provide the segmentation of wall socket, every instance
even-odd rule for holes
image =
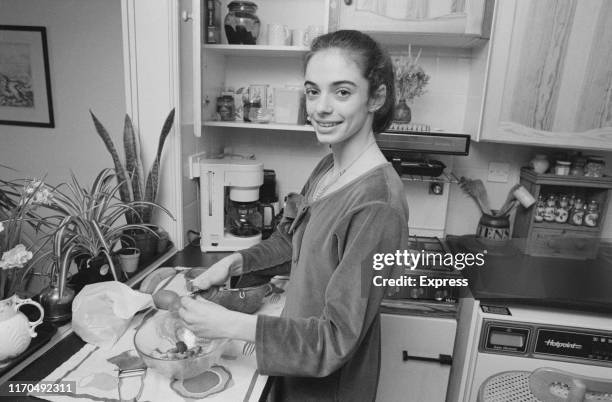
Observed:
[[[508,182],[510,169],[510,164],[506,163],[490,162],[489,164],[487,181],[492,182]]]

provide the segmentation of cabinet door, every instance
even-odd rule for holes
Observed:
[[[482,35],[485,0],[350,0],[330,0],[330,31],[341,29],[357,29],[370,32],[429,33],[478,35]]]
[[[600,0],[507,0],[497,1],[480,138],[493,141],[583,148],[612,149],[612,78],[610,71],[612,60],[612,2]]]
[[[377,402],[393,402],[397,401],[408,402],[445,402],[451,365],[433,360],[442,355],[452,356],[456,329],[456,320],[442,318],[388,314],[381,314],[381,367],[377,398]]]

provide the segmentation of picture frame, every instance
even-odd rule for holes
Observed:
[[[53,111],[46,29],[41,26],[24,26],[0,25],[0,124],[7,125],[55,128]]]

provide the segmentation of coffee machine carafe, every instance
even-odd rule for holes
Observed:
[[[201,251],[234,251],[246,248],[258,243],[261,239],[261,215],[258,210],[259,189],[263,182],[263,163],[252,160],[213,159],[199,159],[199,166],[201,214]]]

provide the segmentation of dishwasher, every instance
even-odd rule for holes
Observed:
[[[376,402],[445,402],[450,375],[457,324],[457,300],[458,294],[456,288],[446,287],[435,288],[416,285],[397,288],[389,287],[381,308],[381,365]],[[434,237],[411,236],[406,246],[407,250],[432,254],[448,252],[443,241]],[[421,264],[403,273],[408,276],[415,277],[418,285],[418,277],[425,276],[429,278],[454,277],[459,274],[453,269],[425,264]]]

